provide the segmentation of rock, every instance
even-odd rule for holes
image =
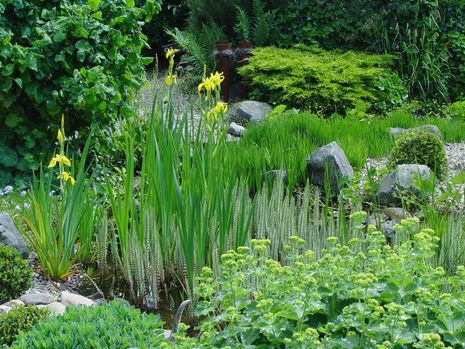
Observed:
[[[0,212],[0,243],[2,243],[17,249],[21,253],[24,258],[27,258],[29,254],[28,248],[24,239],[15,226],[9,215],[5,212]]]
[[[389,207],[385,209],[386,216],[387,215],[393,222],[398,223],[403,219],[409,216],[408,212],[406,212],[403,208],[397,207]]]
[[[91,306],[95,305],[95,302],[86,297],[66,291],[65,291],[61,293],[61,303],[68,306],[77,306],[81,305],[86,306]]]
[[[431,171],[428,166],[415,164],[405,164],[397,166],[395,171],[388,174],[381,179],[377,193],[380,204],[388,206],[398,206],[402,204],[402,200],[400,198],[401,194],[406,192],[411,195],[415,195],[418,199],[420,193],[413,187],[415,179],[419,176],[423,179],[429,179],[431,176]]]
[[[244,135],[247,131],[248,130],[244,127],[234,122],[232,122],[229,127],[227,131],[228,134],[236,137],[240,137]]]
[[[28,291],[27,293],[20,297],[20,300],[26,305],[46,305],[51,303],[55,301],[56,299],[57,298],[52,295],[35,291],[31,290],[33,291]]]
[[[330,181],[331,189],[333,193],[338,193],[341,183],[345,179],[352,179],[354,176],[354,172],[344,152],[335,141],[317,149],[312,153],[307,161],[307,171],[312,184],[320,187],[324,187],[325,177]],[[328,170],[329,174],[326,174],[326,170]]]
[[[65,313],[67,306],[59,302],[53,302],[45,306],[53,313],[59,315],[61,315]]]
[[[4,305],[0,305],[0,315],[8,313],[11,309],[10,307]]]
[[[170,339],[171,337],[172,331],[170,330],[164,330],[164,339]]]
[[[3,304],[2,305],[10,308],[14,308],[17,307],[26,305],[20,300],[12,300]]]
[[[255,123],[263,121],[268,113],[272,111],[272,107],[266,103],[248,100],[240,102],[236,105],[237,109],[233,115],[231,120],[238,124],[243,126],[250,122]]]
[[[427,132],[437,135],[441,140],[442,138],[442,134],[440,130],[436,125],[432,125],[428,124],[429,125],[424,125],[413,128],[408,129],[402,128],[390,128],[390,132],[392,136],[396,136],[407,132],[417,131],[421,130]]]
[[[227,143],[231,143],[233,142],[238,143],[240,142],[240,138],[238,137],[232,136],[234,135],[227,134],[226,141]]]
[[[384,222],[381,224],[381,228],[385,235],[388,240],[391,241],[395,234],[395,232],[394,228],[397,223],[391,220],[389,221]]]

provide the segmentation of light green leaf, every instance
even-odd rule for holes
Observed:
[[[98,8],[101,1],[102,0],[88,0],[88,4],[92,10],[96,10]]]

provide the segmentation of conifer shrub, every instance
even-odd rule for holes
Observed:
[[[14,308],[7,313],[0,316],[0,348],[11,345],[20,332],[27,332],[39,321],[49,316],[50,312],[45,308],[40,308],[36,306],[21,306]]]
[[[352,108],[361,104],[369,104],[373,110],[385,110],[402,103],[407,94],[406,90],[397,74],[390,69],[392,62],[392,57],[388,55],[377,55],[354,52],[326,51],[320,48],[297,45],[290,49],[285,49],[270,47],[256,49],[246,66],[242,67],[239,71],[252,87],[252,97],[270,102],[314,111],[329,115],[337,112],[342,113],[348,108]]]
[[[15,298],[19,296],[30,287],[32,278],[32,270],[27,261],[22,258],[20,252],[13,248],[0,243],[0,304]]]
[[[447,160],[443,144],[437,135],[421,130],[412,131],[404,133],[397,136],[390,157],[390,165],[394,167],[401,164],[416,164],[427,165],[435,174],[439,179],[443,179],[447,171]]]

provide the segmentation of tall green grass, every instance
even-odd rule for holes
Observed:
[[[465,121],[454,119],[426,118],[418,119],[406,110],[397,110],[383,117],[362,121],[357,118],[334,116],[328,119],[324,119],[308,112],[287,111],[279,115],[273,115],[261,124],[252,126],[248,131],[239,144],[230,144],[235,155],[233,168],[236,176],[248,176],[251,181],[257,181],[265,171],[276,169],[285,169],[288,173],[289,185],[302,184],[306,182],[306,161],[309,156],[316,148],[335,141],[340,145],[345,152],[352,166],[356,169],[361,169],[366,163],[367,158],[380,158],[388,155],[393,145],[393,139],[389,132],[389,128],[394,127],[409,128],[427,124],[437,125],[442,131],[445,142],[459,142],[465,140]]]

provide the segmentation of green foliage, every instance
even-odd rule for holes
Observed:
[[[28,332],[38,321],[45,319],[49,316],[49,311],[44,308],[40,308],[36,306],[20,306],[14,308],[7,313],[0,315],[0,348],[5,348],[11,345],[20,332]]]
[[[276,24],[280,29],[279,46],[288,47],[295,43],[316,44],[328,49],[366,50],[378,53],[389,53],[397,55],[401,62],[396,67],[408,86],[410,95],[424,99],[432,99],[447,100],[451,91],[454,96],[461,93],[460,86],[463,86],[461,70],[463,65],[463,52],[461,35],[465,5],[463,1],[437,0],[390,1],[374,0],[369,2],[362,0],[337,0],[329,2],[324,0],[311,0],[307,1],[292,0],[284,2],[277,13]],[[455,85],[449,86],[449,80],[453,81]],[[451,77],[449,65],[452,71]]]
[[[0,243],[0,304],[20,296],[24,292],[30,287],[32,279],[32,270],[27,261],[23,259],[20,253],[15,249]]]
[[[181,66],[186,66],[187,73],[191,75],[190,78],[196,82],[200,81],[203,78],[205,67],[208,74],[216,70],[217,60],[213,53],[216,47],[216,43],[223,37],[222,29],[213,23],[212,25],[204,25],[197,33],[186,30],[184,31],[174,27],[174,30],[166,30],[167,33],[175,43],[185,51],[181,59]]]
[[[96,217],[100,210],[95,208],[96,204],[90,190],[90,183],[86,176],[85,164],[91,137],[89,137],[80,159],[76,166],[65,155],[64,129],[62,124],[58,139],[60,146],[59,152],[50,162],[48,167],[50,170],[45,173],[42,167],[38,179],[34,176],[31,190],[29,194],[31,201],[31,208],[25,209],[23,218],[30,231],[25,235],[37,253],[41,266],[42,272],[54,279],[66,279],[69,275],[74,264],[79,258],[83,263],[88,261],[90,246],[93,240],[94,227],[96,223]],[[54,186],[55,179],[59,179],[59,186]],[[52,195],[54,189],[58,191],[57,195]]]
[[[12,176],[29,174],[52,148],[45,140],[50,137],[49,126],[63,113],[67,113],[70,129],[85,131],[91,122],[105,124],[110,117],[117,115],[127,116],[130,112],[130,98],[144,81],[144,65],[152,61],[140,54],[146,38],[141,32],[141,20],[150,20],[160,7],[158,0],[147,0],[141,8],[134,7],[134,1],[116,0],[83,0],[72,2],[61,0],[52,1],[45,5],[32,0],[19,1],[7,0],[0,5],[0,52],[2,59],[0,66],[0,126],[0,148],[3,155],[0,159],[0,185],[10,182]]]
[[[237,6],[237,20],[234,29],[238,37],[239,41],[250,41],[257,47],[263,47],[274,43],[275,32],[274,21],[275,11],[265,11],[265,6],[261,0],[252,0],[252,13],[248,14],[243,8]]]
[[[235,176],[242,176],[254,180],[259,180],[263,173],[271,170],[286,169],[289,186],[302,185],[307,181],[306,162],[307,158],[316,148],[335,141],[340,145],[345,152],[352,166],[356,169],[361,169],[366,163],[367,158],[380,158],[388,155],[393,146],[393,140],[389,133],[389,127],[410,128],[430,123],[439,126],[446,142],[460,142],[464,140],[463,130],[465,126],[465,118],[449,120],[434,117],[421,119],[416,118],[408,111],[401,109],[394,111],[382,118],[377,117],[371,118],[361,111],[351,113],[345,118],[335,115],[327,119],[323,119],[308,112],[298,112],[294,110],[283,111],[282,107],[278,106],[263,123],[256,125],[251,125],[239,144],[229,144],[235,157],[233,167]]]
[[[390,155],[390,166],[396,167],[394,166],[401,164],[418,164],[427,165],[435,174],[440,179],[444,179],[444,177],[447,172],[447,160],[443,144],[438,136],[425,131],[418,130],[404,133],[400,135],[396,136],[395,144]]]
[[[443,109],[443,113],[448,117],[460,119],[464,120],[465,118],[465,101],[459,101],[449,105],[444,108]]]
[[[156,315],[143,313],[121,301],[115,301],[103,305],[92,307],[70,307],[64,315],[49,318],[45,321],[40,322],[29,331],[21,333],[11,347],[19,349],[27,348],[34,349],[72,349],[77,347],[100,349],[136,347],[142,349],[159,347],[163,340],[163,333],[162,324]]]
[[[439,239],[431,229],[419,230],[419,219],[405,219],[396,228],[396,248],[386,245],[385,236],[372,226],[358,237],[349,236],[348,245],[338,244],[338,239],[333,237],[327,240],[328,248],[321,258],[315,258],[314,253],[303,246],[303,240],[298,237],[290,237],[285,252],[285,263],[281,264],[267,257],[270,240],[256,240],[251,242],[252,248],[243,247],[222,256],[222,272],[220,278],[214,278],[210,269],[204,269],[199,289],[201,296],[197,314],[208,317],[198,327],[203,331],[197,347],[309,348],[430,348],[461,347],[465,328],[462,322],[465,268],[460,266],[455,275],[448,276],[442,268],[436,268],[431,263],[437,251]],[[351,215],[352,224],[364,232],[365,211]]]
[[[378,55],[350,52],[342,53],[335,51],[325,51],[321,49],[298,45],[291,49],[263,48],[254,50],[253,55],[246,66],[242,67],[239,71],[250,83],[253,89],[252,94],[273,103],[318,111],[328,115],[337,112],[344,112],[346,108],[351,108],[360,103],[372,104],[374,108],[381,107],[390,108],[401,103],[405,98],[406,92],[396,74],[389,70],[392,60],[390,56]]]
[[[248,13],[252,12],[254,0],[186,0],[186,3],[189,9],[189,15],[187,23],[188,27],[191,32],[198,33],[206,23],[208,25],[214,24],[217,26],[222,27],[227,38],[230,40],[235,37],[234,28],[236,8],[239,7],[243,9]],[[265,1],[267,11],[278,6],[275,6],[281,2],[278,0]]]

